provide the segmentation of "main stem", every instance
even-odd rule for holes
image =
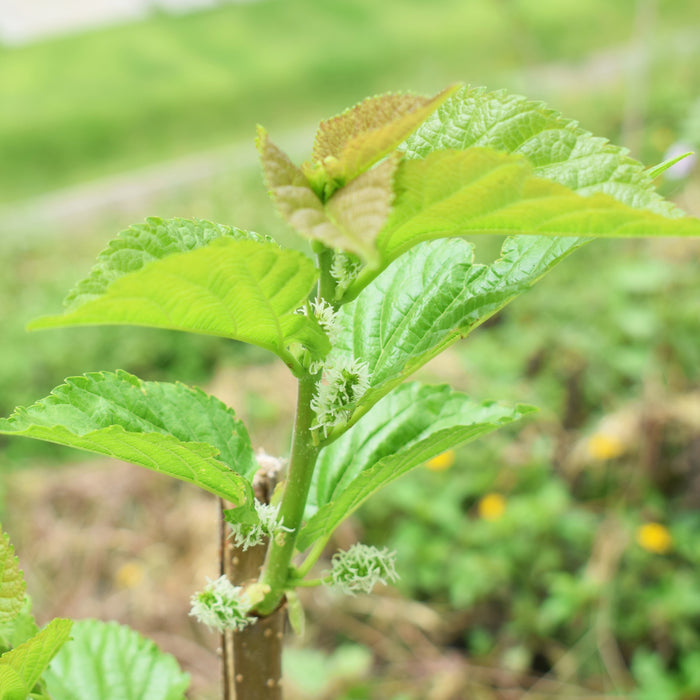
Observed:
[[[266,562],[261,579],[262,583],[270,587],[270,591],[257,607],[257,613],[262,616],[271,614],[281,603],[289,576],[297,535],[301,525],[309,489],[316,460],[320,448],[313,443],[311,428],[314,416],[311,404],[316,384],[314,375],[305,375],[299,379],[297,404],[288,476],[280,511],[280,523],[291,531],[281,532],[270,544]]]

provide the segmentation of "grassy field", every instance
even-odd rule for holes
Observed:
[[[507,2],[440,0],[434,3],[357,0],[325,3],[314,0],[271,1],[226,6],[187,16],[155,15],[146,21],[0,52],[0,202],[11,201],[80,181],[253,135],[256,121],[278,129],[314,121],[374,92],[402,89],[434,91],[455,80],[508,87],[517,82],[513,73],[525,67],[552,62],[575,64],[598,49],[627,44],[636,33],[634,0],[575,2]],[[653,45],[647,47],[659,57],[654,65],[664,67],[662,56],[674,56],[677,48],[673,33],[700,21],[697,2],[659,2]],[[700,81],[688,58],[682,61],[684,79],[665,82],[666,103],[670,92],[678,112]],[[562,101],[562,107],[577,108],[574,88]],[[584,119],[601,111],[593,104],[580,117]],[[542,98],[535,80],[527,92]]]
[[[541,412],[527,423],[461,450],[447,471],[420,469],[372,501],[338,536],[338,547],[358,539],[396,548],[402,577],[396,589],[371,598],[335,599],[324,591],[304,599],[310,625],[302,647],[289,651],[290,698],[324,700],[457,700],[467,691],[480,700],[629,697],[635,700],[690,700],[700,695],[700,586],[698,429],[700,369],[697,242],[659,241],[595,241],[571,257],[526,295],[421,374],[426,381],[448,381],[477,398],[534,403]],[[599,134],[618,140],[641,114],[640,154],[652,164],[681,133],[688,108],[700,95],[700,44],[686,41],[700,22],[700,4],[659,0],[648,69],[641,69],[643,105],[631,105],[625,56],[613,50],[634,38],[636,2],[433,1],[268,1],[177,17],[155,15],[145,22],[11,50],[0,49],[0,201],[13,201],[92,178],[251,137],[258,121],[284,136],[373,92],[407,87],[428,93],[455,79],[514,89],[548,101]],[[110,617],[135,625],[181,659],[193,676],[192,699],[216,699],[216,639],[191,628],[186,599],[216,568],[216,514],[208,497],[125,465],[98,461],[57,470],[78,454],[28,441],[1,439],[0,456],[5,522],[25,567],[40,620],[55,615]],[[275,453],[286,450],[292,387],[286,370],[263,352],[219,339],[132,328],[78,329],[26,334],[27,320],[59,309],[60,300],[116,232],[147,214],[209,218],[272,234],[287,244],[302,245],[274,214],[256,167],[232,168],[206,180],[160,193],[130,210],[99,210],[88,220],[64,221],[48,235],[15,239],[14,230],[1,233],[0,307],[0,415],[45,395],[66,376],[93,370],[125,369],[148,379],[179,379],[218,391],[252,426],[253,443]],[[697,173],[685,183],[661,183],[687,212],[700,216],[700,179]],[[663,523],[674,543],[667,553],[649,551],[635,538],[647,522]],[[483,499],[496,494],[504,509],[499,517],[484,517]],[[477,241],[481,260],[497,252],[498,240]]]

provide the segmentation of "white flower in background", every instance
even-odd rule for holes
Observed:
[[[332,584],[348,594],[353,595],[359,592],[369,593],[378,582],[384,585],[399,578],[395,568],[396,553],[385,548],[381,549],[357,543],[347,550],[336,552],[332,558],[330,575]]]

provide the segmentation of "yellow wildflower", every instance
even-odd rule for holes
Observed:
[[[481,518],[490,521],[496,521],[501,518],[505,511],[506,507],[506,500],[502,494],[493,492],[485,495],[479,500],[477,507],[478,513]]]
[[[625,452],[625,446],[624,442],[615,436],[603,433],[597,433],[590,437],[587,447],[590,456],[597,460],[610,460],[618,457]]]
[[[119,588],[124,588],[129,589],[134,588],[140,584],[144,578],[144,571],[142,566],[140,563],[131,561],[124,564],[117,570],[115,578],[116,578],[116,583]]]
[[[667,553],[672,548],[672,538],[670,532],[664,525],[654,522],[650,522],[643,525],[638,528],[636,534],[636,540],[639,545],[646,550],[654,553],[661,554]]]
[[[425,467],[433,471],[443,471],[449,469],[455,462],[455,451],[450,449],[427,461]]]

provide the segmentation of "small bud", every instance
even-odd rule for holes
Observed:
[[[381,549],[361,544],[355,544],[348,550],[337,552],[333,555],[331,564],[332,568],[330,573],[332,584],[338,587],[347,594],[353,595],[358,592],[370,593],[373,587],[378,583],[385,585],[390,581],[398,580],[398,575],[395,569],[396,553],[385,548]]]
[[[210,628],[222,632],[226,630],[235,630],[239,631],[256,622],[256,618],[248,615],[252,605],[244,588],[235,586],[224,575],[213,581],[209,580],[203,591],[194,594],[191,599],[191,608],[190,615],[195,617]]]

